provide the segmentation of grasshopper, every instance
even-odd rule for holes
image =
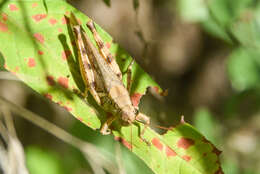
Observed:
[[[143,130],[140,135],[140,138],[146,142],[142,136],[145,130],[150,123],[150,118],[147,116],[139,112],[138,108],[134,107],[131,100],[129,95],[131,86],[131,69],[133,64],[133,60],[128,67],[127,74],[127,87],[125,87],[122,81],[122,74],[117,63],[97,32],[94,24],[92,20],[87,23],[87,27],[89,28],[93,35],[98,48],[96,48],[82,28],[82,26],[77,23],[75,16],[71,14],[70,22],[74,35],[76,39],[76,44],[78,51],[78,55],[81,75],[83,79],[86,88],[85,89],[84,96],[87,97],[87,92],[88,90],[95,100],[106,112],[110,112],[113,116],[107,119],[101,127],[100,132],[105,135],[112,133],[109,127],[115,120],[119,119],[122,125],[125,126],[130,125],[136,121],[143,123],[145,126]]]

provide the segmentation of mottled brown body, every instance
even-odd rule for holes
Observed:
[[[72,22],[72,27],[75,35],[77,39],[77,47],[79,51],[79,60],[81,72],[82,77],[86,86],[86,89],[90,91],[96,101],[104,110],[113,114],[113,117],[109,118],[102,126],[100,132],[103,134],[109,134],[110,132],[109,126],[115,119],[120,119],[123,125],[127,125],[132,124],[135,120],[143,123],[146,125],[150,124],[150,119],[143,114],[139,113],[138,108],[134,107],[131,101],[128,89],[131,89],[125,87],[122,81],[122,74],[117,63],[107,47],[105,45],[96,31],[93,21],[89,21],[87,25],[93,34],[98,47],[97,49],[83,30],[79,24],[75,24],[75,20],[73,14],[71,18]],[[130,82],[126,83],[130,86]],[[131,80],[131,77],[126,78]]]

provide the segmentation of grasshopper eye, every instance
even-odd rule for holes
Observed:
[[[134,113],[135,111],[135,115],[138,115],[139,114],[139,110],[137,109],[135,109]]]

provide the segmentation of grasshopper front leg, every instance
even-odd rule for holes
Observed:
[[[109,127],[110,127],[110,126],[113,122],[114,121],[117,119],[117,116],[112,115],[114,116],[112,116],[106,120],[105,124],[104,122],[100,130],[100,133],[104,135],[107,135],[111,133],[111,131]]]
[[[135,118],[135,120],[143,124],[144,124],[144,128],[141,132],[139,136],[140,136],[141,139],[145,142],[146,142],[146,144],[150,145],[150,144],[143,136],[145,132],[145,131],[150,124],[150,118],[144,114],[140,113],[138,113]],[[132,78],[132,68],[134,63],[134,59],[132,59],[132,60],[128,66],[126,73],[127,73],[127,89],[129,94],[131,94]],[[136,110],[138,110],[138,106],[135,106]]]

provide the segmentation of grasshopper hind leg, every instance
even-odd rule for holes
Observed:
[[[114,56],[110,53],[109,49],[106,45],[102,40],[98,33],[92,20],[90,20],[87,24],[87,26],[93,34],[95,40],[98,46],[98,48],[102,56],[106,61],[108,65],[111,69],[117,76],[121,81],[122,79],[122,74]]]

